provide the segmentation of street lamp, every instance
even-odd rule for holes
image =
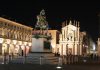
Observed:
[[[3,63],[1,64],[5,64],[5,47],[2,46],[2,51],[3,59]],[[3,38],[0,38],[0,42],[1,46],[4,40]]]
[[[11,56],[9,52],[10,47],[9,45],[8,48],[8,53],[9,57],[8,58],[8,62],[12,61],[11,60]],[[9,44],[10,46],[11,41],[10,39],[7,39],[7,44]]]
[[[24,63],[26,63],[26,48],[27,42],[24,42],[25,46],[25,52],[24,57],[25,55]]]
[[[3,64],[7,63],[6,62],[6,58],[5,51],[5,46],[3,46],[2,49],[3,53],[2,51],[3,55]]]
[[[14,47],[15,45],[16,47],[17,40],[13,40]],[[15,51],[14,53],[12,53],[12,59],[15,54]],[[15,50],[15,48],[13,49]]]

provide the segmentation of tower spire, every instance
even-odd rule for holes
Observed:
[[[78,20],[78,26],[79,28],[79,23],[80,23]]]
[[[70,19],[69,24],[72,25],[72,21]]]
[[[78,27],[77,24],[78,24],[76,20],[76,27]]]

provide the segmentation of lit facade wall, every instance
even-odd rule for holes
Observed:
[[[97,53],[99,57],[100,55],[100,39],[99,37],[97,43],[98,41],[97,45],[98,43],[97,49]]]
[[[89,46],[89,45],[85,43],[88,43],[87,39],[84,44],[84,40],[85,38],[84,37],[86,36],[86,32],[80,32],[79,35],[80,47],[80,49],[82,49],[81,55],[82,54],[86,55],[88,53],[87,50]]]
[[[51,42],[51,49],[53,53],[57,53],[59,50],[58,46],[59,47],[58,43],[59,45],[59,36],[60,32],[57,30],[48,30],[48,33],[50,33],[52,37]]]
[[[59,48],[57,47],[59,47],[58,43],[59,45],[59,36],[60,32],[57,30],[46,30],[48,31],[44,31],[43,33],[47,33],[47,35],[51,35],[52,39],[48,41],[51,43],[50,45],[51,47],[50,48],[50,52],[55,53],[60,50],[58,50]],[[44,41],[47,41],[45,38],[41,38],[35,39],[37,38],[32,38],[32,45],[31,52],[45,52],[44,45]],[[41,31],[39,30],[35,32],[35,31],[32,32],[35,33],[37,32],[38,33]],[[39,44],[38,45],[38,43],[39,43]]]
[[[8,20],[4,18],[0,17],[0,53],[4,54],[5,53],[11,54],[14,53],[12,54],[21,53],[22,49],[24,52],[26,51],[26,54],[28,52],[30,47],[31,47],[32,41],[32,28],[18,23]],[[25,49],[26,47],[26,50]]]
[[[74,22],[74,25],[72,25],[72,21],[70,21],[69,24],[63,27],[62,28],[62,34],[59,35],[59,54],[62,55],[66,55],[70,54],[75,55],[82,55],[82,38],[80,38],[80,31],[79,22]],[[67,24],[67,23],[66,22],[66,24]]]
[[[44,44],[45,38],[41,38],[35,39],[37,38],[32,38],[32,43],[31,52],[45,52],[44,48]]]

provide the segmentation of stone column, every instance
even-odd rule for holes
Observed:
[[[61,46],[61,56],[63,56],[63,43]]]

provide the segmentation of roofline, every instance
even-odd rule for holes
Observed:
[[[34,28],[0,17],[0,21],[4,21],[4,22],[7,22],[8,24],[12,24],[12,25],[18,25],[18,26],[21,26],[26,28],[33,29]],[[8,23],[9,22],[9,23]]]

